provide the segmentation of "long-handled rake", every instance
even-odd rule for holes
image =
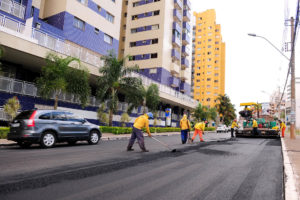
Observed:
[[[153,137],[150,137],[153,139],[158,142],[162,145],[169,149],[171,152],[176,152],[177,150],[176,149],[172,149],[169,147],[170,146],[165,143]]]

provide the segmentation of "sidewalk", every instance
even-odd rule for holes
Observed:
[[[290,134],[288,133],[287,132],[285,138],[282,138],[282,146],[284,161],[284,167],[286,183],[285,184],[285,191],[286,191],[285,195],[285,199],[288,200],[300,200],[300,136],[298,135],[295,140],[290,139]]]

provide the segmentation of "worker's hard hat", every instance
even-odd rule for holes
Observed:
[[[154,118],[152,112],[148,112],[147,114],[150,119],[153,119]]]
[[[234,123],[235,122],[238,120],[234,119]]]

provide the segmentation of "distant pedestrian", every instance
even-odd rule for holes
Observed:
[[[187,115],[185,113],[180,121],[181,134],[181,138],[182,144],[185,144],[187,140],[188,136],[188,132],[189,132],[191,126],[190,123],[191,122],[187,119]]]
[[[194,127],[195,131],[194,130],[194,134],[192,138],[192,142],[193,142],[197,134],[198,136],[199,134],[200,141],[203,142],[204,142],[203,137],[203,133],[205,129],[205,123],[203,122],[198,122],[200,123],[196,123]]]
[[[286,125],[283,121],[279,120],[281,132],[282,134],[282,138],[284,138],[285,128],[286,130]]]
[[[146,128],[146,131],[149,137],[151,137],[151,134],[149,128],[149,122],[148,118],[153,118],[153,115],[150,111],[149,113],[139,116],[135,121],[132,130],[132,134],[128,144],[127,151],[133,151],[132,147],[136,138],[138,141],[138,143],[143,153],[144,152],[148,152],[149,151],[145,148],[144,139],[142,128]]]
[[[256,120],[254,119],[253,118],[252,125],[253,129],[253,133],[254,135],[258,135],[258,125]]]
[[[231,138],[235,137],[234,136],[234,128],[237,127],[238,129],[238,126],[236,122],[237,122],[236,118],[232,123],[231,128]]]

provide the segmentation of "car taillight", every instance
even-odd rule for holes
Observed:
[[[35,125],[34,116],[35,118],[36,112],[35,110],[31,115],[27,123],[27,127],[34,127]]]

